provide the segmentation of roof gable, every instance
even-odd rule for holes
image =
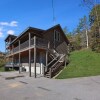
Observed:
[[[10,34],[6,37],[5,41],[8,41],[6,40],[10,37],[15,39],[16,38],[18,37],[14,35],[10,35]]]
[[[69,44],[69,40],[67,38],[60,25],[61,24],[58,24],[48,29],[44,32],[42,33],[43,35],[48,34],[49,31],[58,29],[58,27],[61,32],[61,34],[64,38],[67,44]]]

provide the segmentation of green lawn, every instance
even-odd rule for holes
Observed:
[[[70,58],[70,62],[68,66],[65,67],[67,68],[64,68],[62,72],[55,78],[59,79],[64,79],[69,78],[80,77],[91,76],[100,75],[100,53],[97,53],[93,52],[90,50],[84,49],[86,50],[75,51],[71,53]]]

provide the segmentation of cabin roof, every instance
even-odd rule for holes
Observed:
[[[12,35],[10,34],[6,37],[5,41],[7,41],[8,38],[11,37],[15,39],[16,38],[18,37],[16,35]]]
[[[31,30],[35,30],[40,33],[45,31],[45,30],[32,27],[27,27],[22,33],[11,42],[11,44],[21,37],[26,33],[30,31]]]
[[[29,27],[24,30],[19,36],[10,35],[4,40],[6,41],[9,37],[10,36],[15,37],[15,39],[10,43],[12,44],[13,43],[21,37],[26,33],[34,30],[37,32],[36,34],[44,35],[48,33],[47,32],[53,29],[56,29],[58,26],[59,28],[62,32],[62,34],[64,37],[67,43],[69,43],[69,42],[61,27],[60,24],[58,24],[46,30],[36,28],[32,27]],[[35,33],[34,32],[34,34],[35,34]]]

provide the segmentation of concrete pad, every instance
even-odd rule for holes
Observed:
[[[39,77],[35,79],[34,77],[28,77],[25,73],[25,77],[22,77],[16,78],[13,80],[5,80],[2,76],[3,76],[3,72],[2,75],[1,77],[0,75],[0,100],[100,100],[100,76],[86,77],[81,78],[65,79],[59,80],[61,79],[48,79],[43,77]],[[4,73],[4,75],[10,74],[8,73]],[[11,74],[14,75],[14,72]],[[15,73],[16,75],[16,72]]]

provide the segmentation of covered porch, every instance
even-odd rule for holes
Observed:
[[[5,67],[9,67],[13,69],[16,69],[16,67],[19,71],[19,73],[26,72],[28,72],[30,77],[31,77],[33,73],[35,78],[36,78],[37,74],[45,75],[44,74],[44,67],[47,65],[48,61],[48,53],[47,49],[35,48],[31,48],[33,49],[29,49],[25,51],[17,53],[17,54],[12,55],[8,57],[8,65],[7,63]]]

